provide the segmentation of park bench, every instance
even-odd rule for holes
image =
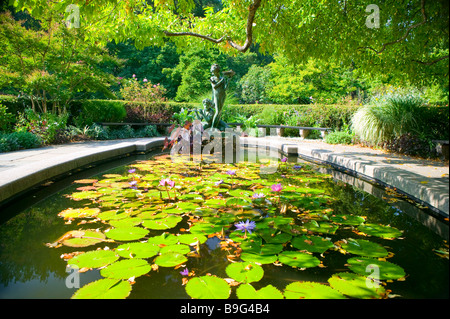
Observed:
[[[263,136],[267,136],[267,129],[276,129],[277,135],[281,137],[284,133],[284,129],[298,129],[299,131],[299,136],[303,138],[307,138],[311,132],[312,131],[316,130],[321,132],[322,139],[323,138],[324,138],[328,132],[332,131],[332,129],[330,128],[307,127],[297,126],[275,125],[257,125],[258,130],[259,129]],[[243,123],[228,123],[229,125],[234,126],[239,130],[243,125]]]

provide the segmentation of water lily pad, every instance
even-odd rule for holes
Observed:
[[[327,222],[318,222],[313,220],[303,225],[304,227],[310,231],[320,233],[334,234],[338,228],[338,226]]]
[[[318,236],[306,236],[304,235],[299,237],[295,237],[291,242],[293,246],[297,249],[301,250],[305,250],[312,253],[318,253],[322,254],[327,250],[334,247],[334,244],[328,239]]]
[[[263,228],[263,229],[257,231],[257,234],[261,236],[265,241],[266,243],[283,244],[291,240],[292,236],[292,235],[289,234],[276,229],[267,228]]]
[[[313,282],[294,282],[287,285],[284,292],[285,299],[345,299],[345,297],[338,291],[328,286],[319,283]]]
[[[391,226],[375,224],[366,224],[358,227],[358,230],[368,235],[379,237],[387,239],[393,239],[398,237],[402,235],[402,232],[396,228]]]
[[[203,235],[199,234],[183,234],[178,236],[178,241],[181,243],[189,245],[194,245],[198,243],[201,244],[205,243],[207,241],[207,237]]]
[[[84,192],[80,192],[72,193],[70,196],[73,200],[78,201],[88,199],[95,199],[103,195],[102,193],[95,191],[82,191]]]
[[[370,276],[376,279],[383,280],[394,280],[399,279],[405,277],[406,274],[403,268],[393,263],[386,261],[381,261],[373,258],[359,257],[353,257],[355,258],[350,258],[347,262],[350,269],[356,273],[361,275]]]
[[[245,283],[249,283],[254,282],[261,280],[264,274],[264,271],[262,267],[254,263],[250,262],[242,262],[238,263],[234,263],[230,264],[226,267],[226,272],[228,276],[239,282]]]
[[[119,259],[119,256],[116,255],[114,251],[108,250],[98,250],[94,251],[90,251],[76,256],[68,260],[68,265],[76,266],[80,269],[83,268],[99,268],[113,263]]]
[[[101,211],[99,208],[93,208],[83,207],[85,208],[72,209],[74,208],[69,208],[63,211],[58,214],[59,217],[63,217],[64,219],[81,218],[85,218],[94,217],[98,215]]]
[[[156,236],[148,238],[147,242],[150,243],[158,245],[165,245],[163,246],[172,245],[178,243],[178,237],[172,234],[169,234],[165,233],[158,236]]]
[[[279,256],[275,255],[264,255],[252,253],[243,252],[242,254],[241,252],[241,259],[248,262],[252,262],[262,264],[271,264],[277,261]]]
[[[190,252],[191,250],[189,246],[184,244],[173,244],[175,245],[170,245],[162,247],[160,251],[160,252],[162,255],[167,253],[172,252],[180,254],[186,254]]]
[[[174,267],[181,264],[186,262],[187,261],[187,257],[183,254],[175,252],[168,252],[158,256],[155,260],[155,264],[162,267]]]
[[[162,230],[174,228],[178,223],[182,221],[183,218],[180,216],[169,215],[169,216],[162,218],[158,218],[146,220],[143,220],[142,225],[147,228],[149,229],[158,230]]]
[[[114,228],[109,230],[105,232],[107,237],[115,240],[122,241],[132,241],[140,239],[146,236],[149,232],[148,230],[140,227],[120,227],[118,228]]]
[[[134,258],[136,259],[127,259],[116,262],[102,269],[100,273],[103,277],[115,279],[128,279],[134,277],[138,277],[143,275],[151,271],[151,267],[146,260],[140,259]]]
[[[286,265],[294,267],[303,268],[310,268],[318,266],[320,264],[320,260],[317,258],[309,254],[300,252],[292,251],[283,251],[283,252],[279,254],[278,259],[280,262]]]
[[[359,239],[350,239],[352,238],[346,240],[346,242],[340,244],[341,248],[350,253],[362,256],[371,257],[386,257],[389,253],[384,247],[376,243],[367,240]]]
[[[223,279],[213,276],[202,276],[193,278],[186,284],[186,293],[190,296],[195,299],[228,299],[231,293],[231,289],[227,282]]]
[[[284,299],[283,295],[278,289],[271,285],[268,285],[258,290],[249,284],[242,284],[236,289],[236,294],[239,299]]]
[[[128,297],[132,289],[131,284],[127,281],[105,278],[90,283],[82,287],[76,291],[72,297],[72,299],[124,299]]]
[[[63,239],[61,243],[66,246],[73,247],[85,247],[97,244],[105,241],[106,237],[102,232],[95,230],[83,230],[81,231],[70,231],[61,237],[66,239]]]
[[[150,258],[158,254],[160,250],[159,246],[151,243],[146,243],[136,242],[134,243],[128,243],[120,245],[116,248],[116,253],[120,256],[126,258],[142,258],[140,259]]]
[[[216,225],[212,223],[206,222],[199,222],[190,228],[190,232],[193,234],[202,234],[207,236],[207,235],[222,231],[225,227],[222,225]]]
[[[344,225],[348,225],[357,226],[362,224],[365,220],[364,218],[360,216],[348,215],[335,215],[337,216],[332,216],[330,219],[335,223]]]
[[[110,220],[109,223],[112,226],[116,228],[125,227],[133,227],[138,225],[143,221],[139,218],[135,217],[130,217],[126,218],[117,220]]]
[[[386,293],[384,288],[380,285],[376,286],[371,283],[369,278],[369,285],[368,282],[368,278],[354,273],[341,272],[333,275],[328,281],[331,287],[337,290],[343,294],[349,296],[349,297],[367,299],[382,298]]]

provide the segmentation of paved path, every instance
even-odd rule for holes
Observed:
[[[97,162],[103,161],[136,152],[144,152],[156,147],[162,147],[165,138],[145,138],[143,139],[137,139],[106,141],[84,142],[75,143],[64,145],[51,146],[35,149],[23,150],[14,152],[0,153],[0,203],[24,191],[29,188],[39,185],[45,181],[66,173],[83,166]]]
[[[353,171],[364,177],[376,180],[409,194],[438,209],[448,216],[449,212],[449,165],[442,162],[417,159],[405,156],[395,155],[378,150],[356,146],[348,146],[330,145],[318,140],[307,140],[270,137],[264,139],[250,138],[244,139],[250,144],[262,141],[287,153],[291,152],[297,153],[303,158],[322,162]],[[126,140],[85,142],[6,153],[0,153],[0,202],[6,200],[30,187],[38,185],[47,180],[68,172],[81,166],[138,151],[146,151],[152,148],[162,146],[165,138],[147,138]]]

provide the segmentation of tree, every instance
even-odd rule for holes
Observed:
[[[104,41],[113,39],[119,42],[133,37],[138,47],[157,45],[162,46],[168,37],[176,42],[178,47],[195,45],[201,47],[216,46],[225,52],[246,52],[252,44],[257,43],[261,51],[271,53],[281,52],[293,62],[304,63],[311,57],[326,61],[334,60],[348,66],[352,64],[370,74],[383,74],[389,71],[399,79],[421,83],[440,81],[448,82],[449,40],[449,3],[445,0],[413,0],[400,2],[393,0],[385,0],[376,5],[370,0],[345,1],[287,0],[272,1],[266,0],[244,0],[222,1],[222,6],[216,5],[206,8],[203,14],[193,14],[199,3],[192,0],[129,0],[125,1],[109,0],[98,1],[90,0],[65,0],[56,2],[45,0],[16,0],[17,8],[29,10],[33,16],[39,17],[48,6],[59,12],[64,12],[69,5],[78,5],[81,16],[81,25],[98,41],[96,34],[102,33]]]
[[[18,95],[26,96],[30,98],[33,110],[47,112],[50,107],[64,113],[70,101],[77,95],[83,92],[102,92],[108,96],[113,97],[108,89],[110,84],[115,81],[115,77],[100,70],[97,66],[106,61],[117,63],[120,62],[111,56],[100,46],[95,46],[83,41],[85,33],[83,29],[68,29],[54,18],[51,11],[43,14],[46,18],[35,27],[27,29],[24,21],[16,21],[9,12],[0,14],[0,41],[4,45],[0,55],[0,87],[8,87]]]

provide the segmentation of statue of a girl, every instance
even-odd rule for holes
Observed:
[[[221,116],[226,97],[226,90],[228,86],[228,77],[234,76],[234,71],[228,71],[223,73],[224,76],[221,76],[220,71],[220,66],[217,64],[213,64],[211,67],[211,72],[212,76],[210,80],[212,87],[212,100],[214,107],[214,115],[211,122],[211,127],[222,129],[218,126],[222,126],[223,122],[221,124]]]

